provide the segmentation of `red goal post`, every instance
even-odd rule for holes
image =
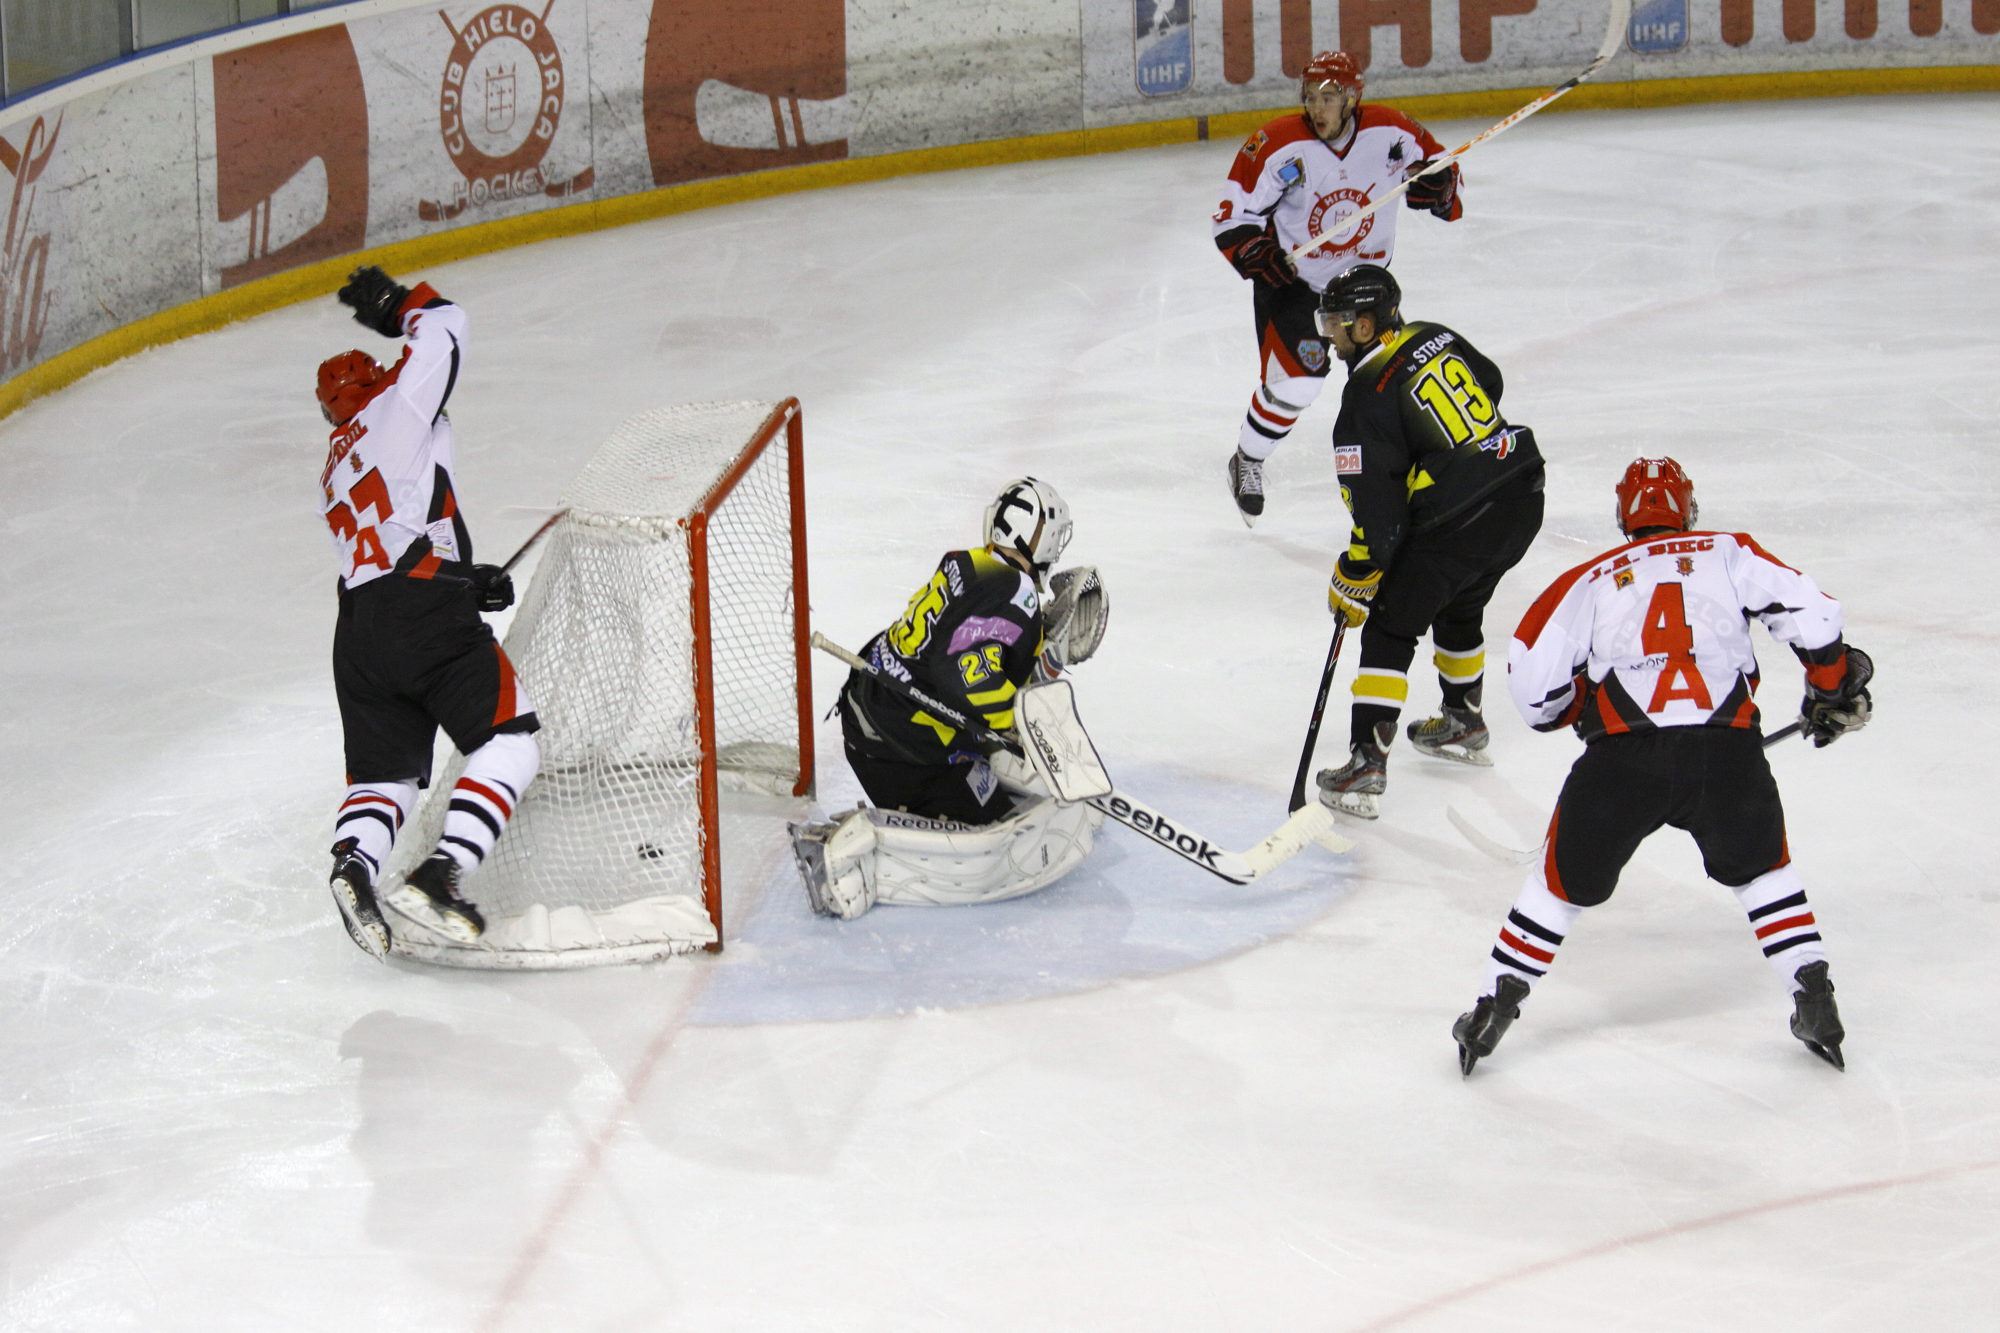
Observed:
[[[730,788],[804,797],[814,786],[802,413],[797,401],[680,404],[644,414],[621,425],[571,482],[504,643],[541,721],[542,768],[487,861],[461,888],[489,919],[486,933],[475,946],[457,945],[396,919],[394,952],[438,964],[480,968],[563,968],[638,961],[723,945],[722,793]],[[455,758],[402,841],[405,869],[434,846],[460,761]]]

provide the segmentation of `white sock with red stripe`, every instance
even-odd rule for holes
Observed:
[[[1790,862],[1732,890],[1745,910],[1760,947],[1788,992],[1797,990],[1794,973],[1808,963],[1826,960],[1823,944],[1801,879]]]
[[[1547,889],[1543,869],[1538,865],[1527,877],[1501,929],[1487,964],[1484,995],[1493,995],[1500,977],[1512,976],[1532,987],[1547,971],[1583,908],[1558,898]]]
[[[396,839],[417,797],[418,789],[414,782],[373,782],[350,785],[337,814],[334,835],[335,844],[350,838],[355,840],[355,852],[368,864],[371,880],[378,880]]]
[[[1308,377],[1287,377],[1270,384],[1260,384],[1251,397],[1239,434],[1238,449],[1248,457],[1261,462],[1268,459],[1293,428],[1299,416],[1314,402],[1325,383],[1323,379]]]
[[[452,791],[438,850],[450,855],[467,873],[477,868],[493,847],[540,766],[539,747],[532,733],[504,733],[494,736],[467,756],[465,767]]]

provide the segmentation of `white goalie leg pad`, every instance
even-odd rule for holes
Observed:
[[[1089,854],[1104,816],[1092,806],[1044,799],[1030,802],[1007,819],[991,826],[966,826],[889,811],[869,811],[874,830],[872,879],[875,901],[885,904],[937,906],[999,901],[1037,891],[1073,869]]]
[[[846,920],[860,916],[874,905],[875,832],[868,807],[857,807],[833,822],[788,825],[798,868],[814,913]]]

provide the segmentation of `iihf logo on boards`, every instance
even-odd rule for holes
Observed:
[[[543,165],[560,124],[566,92],[561,53],[546,21],[557,0],[549,0],[539,14],[512,2],[492,5],[455,30],[442,10],[439,15],[454,38],[439,90],[439,124],[444,146],[463,179],[453,184],[446,199],[419,201],[419,217],[426,221],[449,221],[470,206],[537,195],[559,198],[590,188],[595,174],[591,166],[564,180],[552,180]]]
[[[1134,0],[1134,30],[1135,76],[1138,91],[1144,96],[1165,96],[1183,92],[1190,86],[1193,74],[1189,0]]]

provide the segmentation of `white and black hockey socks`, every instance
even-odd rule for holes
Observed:
[[[353,852],[367,865],[371,883],[379,881],[382,869],[417,796],[418,788],[414,782],[374,782],[350,785],[337,814],[334,835],[335,846],[351,838],[356,843]]]
[[[1788,993],[1796,990],[1795,971],[1811,962],[1827,960],[1821,938],[1800,877],[1790,862],[1732,890],[1746,913],[1758,943]]]
[[[1238,448],[1248,458],[1261,462],[1267,459],[1290,433],[1299,417],[1316,399],[1325,383],[1324,379],[1287,377],[1272,384],[1260,384],[1251,397],[1239,434]]]
[[[1539,866],[1529,874],[1498,933],[1498,939],[1489,957],[1482,996],[1494,995],[1500,977],[1512,976],[1532,987],[1552,965],[1565,938],[1584,909],[1556,897],[1547,887]]]
[[[467,756],[464,769],[451,793],[438,850],[452,857],[468,873],[476,869],[495,845],[519,801],[540,768],[539,746],[531,733],[503,733],[494,736]]]

